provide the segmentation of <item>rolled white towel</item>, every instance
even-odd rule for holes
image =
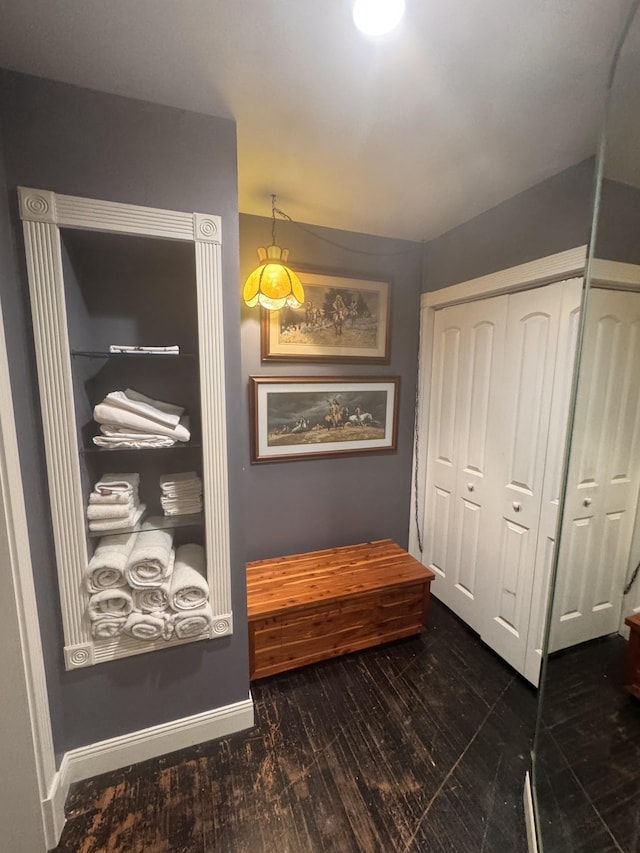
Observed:
[[[128,617],[126,616],[117,616],[107,615],[95,619],[91,624],[91,631],[93,638],[98,640],[103,639],[112,639],[118,636],[122,633]]]
[[[179,612],[196,610],[202,607],[208,602],[209,594],[208,584],[204,575],[206,570],[204,549],[200,545],[192,544],[186,544],[176,549],[174,568],[169,588],[170,604],[172,609]]]
[[[151,587],[143,589],[136,589],[133,591],[134,609],[145,613],[157,613],[169,609],[169,584],[164,584],[157,587]]]
[[[168,436],[182,442],[187,442],[190,438],[187,417],[182,417],[176,426],[169,426],[159,423],[141,415],[121,408],[108,402],[101,402],[95,406],[93,414],[94,420],[100,424],[106,424],[116,427],[125,427],[128,433],[131,429],[143,431],[148,434]]]
[[[186,639],[195,637],[209,630],[213,620],[211,606],[207,603],[206,605],[196,610],[174,614],[173,618],[174,634],[180,639]]]
[[[105,616],[128,616],[131,612],[133,608],[133,601],[132,596],[126,589],[121,588],[117,589],[107,589],[91,595],[88,603],[87,610],[89,617],[92,621]]]
[[[132,389],[128,388],[124,391],[115,391],[107,394],[104,401],[167,426],[176,426],[185,411],[183,407],[162,401],[156,400]]]
[[[93,555],[85,571],[85,582],[87,590],[90,594],[109,589],[121,587],[126,585],[125,571],[129,555],[135,541],[136,533],[119,535],[105,536],[100,539]]]
[[[96,520],[89,521],[89,530],[93,532],[106,532],[118,530],[126,530],[134,527],[140,520],[146,509],[146,504],[140,504],[127,518],[123,518]]]
[[[130,586],[135,589],[157,587],[169,579],[173,570],[175,555],[173,548],[173,533],[168,530],[156,529],[158,530],[144,530],[140,532],[128,560],[125,575]]]
[[[124,628],[125,633],[137,639],[142,640],[151,641],[159,639],[170,639],[174,628],[172,620],[167,614],[149,614],[134,612],[129,615],[126,621]]]
[[[93,504],[90,500],[86,513],[88,520],[124,519],[128,518],[137,508],[137,504],[131,498],[128,503]]]
[[[137,473],[116,473],[114,474],[104,474],[94,487],[94,491],[101,495],[105,495],[120,494],[124,493],[129,494],[136,493],[139,487],[140,475]]]

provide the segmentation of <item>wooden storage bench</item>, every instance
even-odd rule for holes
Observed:
[[[625,689],[635,697],[640,699],[640,614],[636,614],[625,619],[625,623],[630,629],[630,634],[628,643],[626,660],[624,682]]]
[[[254,679],[421,632],[425,628],[431,580],[436,576],[391,540],[378,540],[373,542],[247,563],[247,576],[250,658],[250,678]]]

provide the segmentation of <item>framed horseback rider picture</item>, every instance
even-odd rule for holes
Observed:
[[[261,311],[261,357],[263,361],[320,362],[351,362],[388,363],[390,358],[390,282],[296,269],[304,287],[305,302],[297,308],[286,307],[278,311]]]
[[[400,377],[280,377],[252,376],[249,381],[251,421],[251,462],[271,462],[323,456],[392,451],[396,450],[399,388]]]

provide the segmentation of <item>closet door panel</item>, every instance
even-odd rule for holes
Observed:
[[[496,452],[490,443],[493,436],[491,399],[503,344],[506,315],[506,297],[445,308],[436,314],[434,346],[434,377],[429,434],[433,441],[430,445],[427,480],[427,531],[432,523],[430,565],[439,576],[433,592],[478,632],[482,619],[479,591],[487,570],[487,507],[491,486],[490,466]],[[447,522],[445,547],[443,523]],[[444,503],[450,504],[445,514]]]
[[[538,685],[542,656],[542,648],[548,601],[549,582],[555,549],[559,503],[562,485],[562,475],[575,356],[580,318],[583,279],[573,279],[562,283],[562,297],[554,379],[545,470],[534,569],[534,576],[524,672],[525,677],[533,684]]]
[[[498,430],[500,484],[495,510],[500,519],[501,535],[500,569],[489,577],[487,620],[482,635],[486,642],[520,672],[524,671],[533,585],[534,566],[546,460],[562,292],[562,284],[555,284],[509,296],[505,350],[504,379],[495,403],[503,415]]]
[[[592,379],[579,385],[560,556],[561,571],[558,580],[558,593],[553,612],[552,649],[556,650],[616,631],[619,621],[640,483],[640,408],[629,390],[640,374],[640,294],[593,289],[590,293],[581,371]],[[589,528],[590,536],[577,536]],[[569,593],[575,587],[581,594]]]

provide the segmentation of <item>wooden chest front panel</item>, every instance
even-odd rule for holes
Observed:
[[[429,582],[420,582],[409,586],[395,587],[351,596],[342,600],[289,609],[282,613],[250,622],[250,662],[252,679],[269,675],[421,632],[424,626],[429,586]]]
[[[624,682],[625,689],[630,693],[640,699],[640,613],[625,619],[625,624],[631,627],[627,651]]]

